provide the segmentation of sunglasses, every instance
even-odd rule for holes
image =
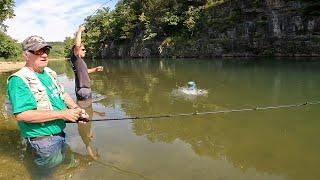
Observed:
[[[35,55],[43,55],[45,52],[48,56],[50,53],[50,48],[44,48],[40,49],[36,51],[29,50],[28,52],[29,52]]]

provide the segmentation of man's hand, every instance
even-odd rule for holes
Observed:
[[[80,115],[82,111],[80,108],[75,108],[77,109],[69,109],[61,111],[60,110],[61,119],[63,119],[67,121],[69,121],[76,122],[80,116]]]
[[[87,70],[89,72],[87,73],[92,73],[99,72],[103,71],[103,66],[96,66],[98,67],[94,67]]]
[[[79,31],[82,32],[86,30],[86,28],[82,25],[80,26],[79,27]]]
[[[79,119],[76,121],[79,123],[85,123],[90,121],[89,116],[85,111],[86,110],[82,109],[79,108],[81,111]]]
[[[99,66],[95,68],[96,72],[99,72],[103,71],[103,66]]]

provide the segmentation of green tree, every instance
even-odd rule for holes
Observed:
[[[21,49],[15,40],[10,37],[4,33],[6,30],[7,26],[2,23],[6,20],[6,19],[14,17],[14,11],[13,9],[14,5],[14,1],[12,0],[1,0],[0,3],[0,57],[2,57],[6,59],[9,58],[17,57],[18,56]]]
[[[320,11],[319,13],[320,5],[320,1],[318,0],[299,0],[302,2],[306,3],[303,7],[303,13],[309,16],[320,16]]]
[[[129,54],[131,50],[130,47],[132,44],[143,47],[150,42],[161,42],[158,44],[175,44],[175,42],[182,42],[193,37],[196,38],[196,34],[206,21],[207,16],[204,12],[210,7],[225,1],[223,0],[146,0],[119,0],[114,11],[110,11],[107,7],[100,10],[94,15],[86,18],[85,22],[86,26],[89,31],[85,37],[85,44],[88,50],[88,55],[94,57],[99,57],[104,51],[107,48],[109,52],[116,56],[119,54]],[[171,43],[167,43],[169,38]]]
[[[113,20],[109,13],[109,8],[103,8],[99,10],[98,10],[96,15],[94,16],[90,16],[86,18],[86,22],[85,26],[87,30],[87,34],[84,34],[83,43],[85,44],[87,51],[87,55],[90,57],[98,57],[101,52],[101,48],[100,48],[103,43],[104,42],[111,41],[109,40],[114,38],[111,36],[113,29],[110,24]]]
[[[64,57],[69,58],[70,58],[72,54],[72,50],[71,49],[74,43],[74,39],[70,37],[66,37],[63,43],[64,43]]]
[[[0,31],[0,57],[4,57],[5,59],[10,58],[18,57],[21,51],[21,48],[17,42],[13,39],[8,36],[3,32]]]
[[[14,17],[14,11],[13,9],[14,5],[14,1],[12,0],[1,0],[0,3],[0,30],[4,31],[6,30],[6,26],[3,23],[6,19]]]
[[[64,48],[64,43],[62,42],[48,42],[52,47],[52,49],[50,53],[50,56],[48,57],[53,58],[64,58],[65,56],[64,50],[65,46]]]

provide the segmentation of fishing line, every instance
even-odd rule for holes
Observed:
[[[95,11],[88,16],[87,17],[87,21],[89,21],[92,16],[102,7],[110,2],[114,1],[115,0],[110,0],[108,1],[107,1],[99,6],[96,10],[95,8]],[[86,28],[84,32],[87,33],[88,31]],[[84,23],[81,25],[85,25],[85,23]]]
[[[108,3],[113,1],[115,0],[110,0],[102,4],[90,15],[89,14],[90,17],[96,13],[99,9]]]
[[[108,163],[104,163],[104,162],[98,160],[94,160],[94,162],[98,162],[97,163],[102,165],[103,166],[112,168],[112,169],[117,171],[121,173],[122,174],[130,174],[135,175],[143,179],[149,180],[150,178],[147,177],[139,173],[133,171],[122,169],[114,165]]]
[[[307,102],[295,104],[282,105],[272,106],[256,107],[250,108],[236,109],[232,109],[213,111],[200,112],[186,113],[172,114],[160,115],[140,116],[131,117],[115,118],[98,119],[90,120],[90,122],[107,121],[129,120],[148,119],[152,119],[169,118],[187,116],[205,115],[216,114],[220,114],[236,112],[241,112],[263,110],[275,109],[288,108],[292,108],[305,106],[316,105],[320,104],[320,101],[309,101],[311,102]],[[76,122],[71,122],[69,121],[65,123],[78,123]]]

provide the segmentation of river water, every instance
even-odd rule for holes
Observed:
[[[187,116],[168,118],[93,122],[81,127],[75,124],[68,124],[66,130],[69,156],[73,163],[65,163],[55,171],[53,177],[60,179],[184,179],[252,180],[259,179],[277,180],[290,179],[320,179],[319,163],[320,141],[320,104],[293,108],[226,113],[220,114]],[[198,60],[120,60],[97,61],[87,66],[104,65],[104,71],[90,75],[94,94],[92,106],[93,119],[118,118],[226,110],[293,104],[320,100],[320,59],[285,59],[220,59]],[[32,178],[33,174],[26,162],[16,123],[12,118],[2,115],[0,127],[0,179]],[[53,61],[48,65],[59,74],[59,79],[74,99],[74,75],[69,63],[65,61]],[[177,88],[187,85],[188,81],[194,81],[198,88],[209,91],[205,96],[193,96],[176,93]],[[0,92],[0,103],[5,104],[5,86],[8,73],[0,74],[1,83]],[[90,158],[84,142],[90,147],[97,160]]]

